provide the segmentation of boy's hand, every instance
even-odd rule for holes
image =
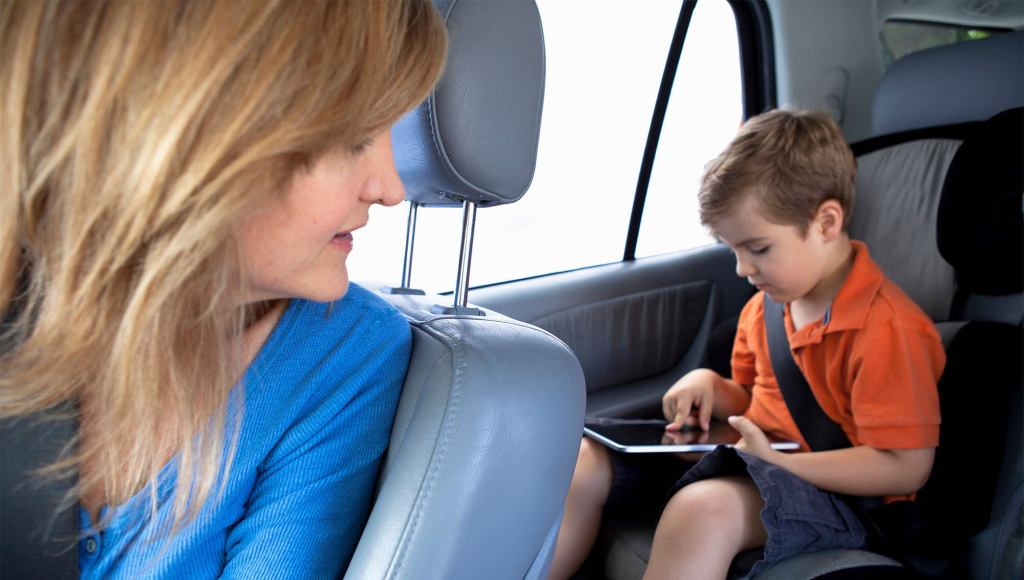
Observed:
[[[706,369],[697,369],[687,374],[675,383],[663,396],[663,414],[669,422],[665,429],[669,431],[681,430],[693,415],[703,431],[709,430],[714,398],[714,384],[718,374],[713,371]]]
[[[735,448],[760,458],[771,463],[777,463],[775,457],[779,452],[773,449],[768,438],[760,428],[746,417],[738,416],[729,416],[728,423],[741,434],[741,440],[735,444]]]

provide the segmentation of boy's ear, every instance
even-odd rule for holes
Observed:
[[[817,229],[819,234],[827,241],[831,241],[839,237],[843,232],[844,212],[842,206],[837,200],[830,199],[823,202],[819,207],[816,214],[813,227]]]

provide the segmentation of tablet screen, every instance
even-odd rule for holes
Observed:
[[[719,445],[733,445],[740,439],[740,434],[725,422],[713,420],[709,431],[703,431],[697,426],[685,426],[682,430],[674,432],[665,431],[666,420],[596,418],[586,420],[584,434],[615,450],[630,453],[653,453],[666,452],[679,453],[711,451]],[[772,439],[772,447],[781,450],[795,450],[799,448],[799,443]]]

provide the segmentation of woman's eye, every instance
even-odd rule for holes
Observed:
[[[750,250],[751,254],[756,255],[762,255],[768,252],[770,247],[771,246],[763,246],[765,247],[754,248],[750,248]]]
[[[373,139],[367,139],[351,147],[351,151],[354,155],[358,155],[362,153],[368,149],[372,145]]]

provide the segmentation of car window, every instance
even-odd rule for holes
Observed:
[[[729,3],[705,0],[697,3],[688,29],[668,105],[648,188],[636,249],[636,258],[702,246],[715,241],[700,224],[697,210],[697,191],[704,166],[724,148],[735,134],[742,121],[743,110],[739,47],[735,17]]]
[[[981,39],[1006,31],[1001,29],[969,27],[940,23],[898,20],[889,20],[884,23],[881,32],[883,51],[886,67],[898,59],[914,52],[958,42]]]
[[[589,0],[583,15],[579,3],[562,0],[538,0],[546,39],[546,87],[536,173],[529,191],[518,204],[481,209],[478,213],[470,283],[474,286],[617,261],[622,257],[639,167],[664,66],[681,3],[676,0],[656,0],[633,3],[626,10],[618,0]],[[418,215],[411,285],[434,293],[454,288],[461,226],[461,210],[454,208],[420,208]],[[348,262],[351,279],[399,284],[405,236],[407,203],[397,208],[373,208],[369,226],[355,233],[355,249]]]

